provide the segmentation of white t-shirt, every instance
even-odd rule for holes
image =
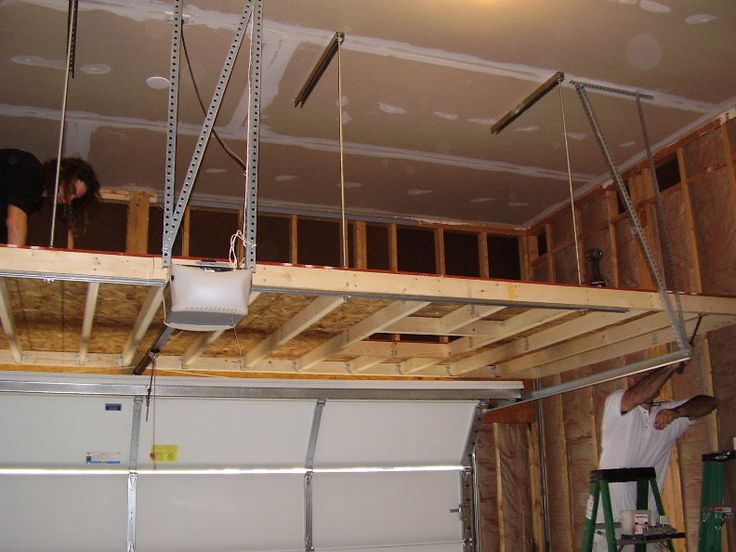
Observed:
[[[642,467],[654,467],[657,475],[657,484],[661,495],[666,473],[671,447],[693,422],[686,417],[677,418],[662,430],[654,429],[654,422],[659,410],[675,408],[687,401],[671,401],[652,406],[650,411],[641,406],[637,406],[625,414],[621,415],[621,402],[625,390],[617,390],[608,396],[605,403],[602,426],[602,448],[599,469]],[[636,482],[632,483],[609,483],[613,520],[620,521],[622,510],[636,509]],[[654,511],[656,507],[650,492],[649,509]],[[602,521],[602,508],[599,506],[597,518]]]

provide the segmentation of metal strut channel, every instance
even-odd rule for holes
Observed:
[[[248,0],[239,20],[219,78],[192,156],[190,164],[168,225],[164,229],[163,245],[162,249],[164,266],[170,266],[171,260],[171,250],[182,221],[185,209],[187,204],[205,152],[225,91],[231,75],[233,66],[244,37],[248,21],[253,11],[253,4],[261,5],[261,0]],[[255,174],[257,180],[257,162],[249,158],[248,163],[249,182],[251,173]],[[257,145],[249,143],[248,149],[250,158],[251,152],[257,153]],[[249,138],[251,143],[254,134],[251,129]],[[257,118],[254,125],[256,130],[255,135],[257,139]],[[254,80],[260,84],[259,73]],[[172,69],[175,64],[172,56]],[[177,23],[177,18],[175,14],[175,27]],[[260,47],[258,52],[260,60]],[[251,104],[254,102],[251,96]],[[174,50],[172,45],[172,54]]]
[[[141,416],[143,397],[137,395],[134,399],[132,420],[131,427],[131,440],[129,460],[129,464],[127,504],[127,552],[135,552],[136,540],[137,500],[137,461],[139,449]]]
[[[262,43],[263,11],[262,0],[255,0],[253,10],[253,17],[251,41],[251,71],[249,81],[249,106],[247,160],[247,210],[244,214],[247,223],[246,238],[245,269],[255,269],[256,261],[257,215],[258,181],[258,156],[259,140]]]
[[[641,99],[641,95],[637,93],[636,100],[644,144],[653,185],[655,198],[657,223],[660,230],[660,238],[663,251],[665,274],[673,289],[677,310],[677,318],[678,326],[684,337],[684,324],[682,308],[677,279],[670,242],[666,228],[666,223],[664,215],[664,207],[661,195],[649,138],[645,122],[644,114]]]
[[[655,279],[660,297],[676,338],[679,348],[683,351],[690,351],[669,298],[664,281],[656,265],[653,255],[648,246],[644,232],[627,190],[616,168],[589,101],[585,90],[586,84],[575,81],[574,86],[590,123],[611,176],[615,182],[646,260],[651,273]]]
[[[169,242],[173,243],[169,236],[172,231],[173,198],[174,194],[176,167],[176,153],[178,118],[179,66],[180,49],[181,43],[182,15],[181,0],[175,0],[174,4],[169,85],[168,114],[166,150],[163,227],[162,254],[165,267],[169,265],[171,254],[171,246]]]
[[[314,459],[321,421],[322,414],[326,401],[324,400],[318,400],[315,404],[314,412],[305,464],[306,471],[304,475],[304,536],[305,552],[311,552],[314,550],[313,541],[313,513],[312,490],[312,483],[314,463]]]

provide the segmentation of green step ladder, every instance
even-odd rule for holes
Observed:
[[[724,504],[724,475],[726,462],[736,459],[736,450],[725,451],[702,455],[703,467],[703,475],[701,495],[701,518],[698,548],[698,552],[721,552],[722,527],[726,520],[734,516],[734,508]]]
[[[685,537],[684,533],[672,532],[642,535],[623,536],[617,540],[615,536],[615,526],[612,514],[609,483],[618,483],[637,482],[637,494],[636,509],[648,510],[649,487],[651,488],[659,514],[665,516],[662,500],[657,486],[655,469],[651,467],[639,467],[636,468],[602,469],[592,471],[590,477],[590,486],[581,551],[586,552],[592,552],[598,506],[602,505],[605,533],[609,552],[616,552],[626,545],[635,545],[635,552],[645,552],[647,543],[665,543],[670,552],[674,551],[672,546],[671,539]]]

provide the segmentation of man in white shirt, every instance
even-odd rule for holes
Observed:
[[[688,400],[653,403],[663,386],[677,369],[677,365],[671,365],[651,372],[632,375],[627,378],[627,389],[614,391],[606,398],[602,426],[602,446],[599,469],[643,467],[654,467],[657,475],[657,483],[660,491],[665,480],[670,451],[677,438],[685,432],[695,419],[706,415],[716,408],[715,398],[705,395],[697,395]],[[636,482],[628,483],[610,483],[612,513],[614,522],[621,522],[621,511],[636,509]],[[600,551],[608,550],[604,535],[596,534],[594,550]],[[650,495],[649,509],[657,509]],[[602,509],[599,505],[598,518],[602,522]],[[623,550],[633,550],[633,547],[627,546]]]

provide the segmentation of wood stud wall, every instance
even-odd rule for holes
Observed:
[[[662,268],[662,253],[658,246],[661,231],[667,232],[673,252],[678,288],[685,292],[736,295],[736,145],[736,120],[710,123],[656,156],[657,163],[675,154],[681,177],[680,183],[662,192],[667,228],[658,229],[652,179],[644,162],[624,175],[658,265]],[[714,394],[719,401],[719,410],[696,423],[679,442],[674,452],[664,499],[672,522],[687,533],[687,541],[675,541],[676,551],[696,550],[699,527],[702,454],[731,447],[736,427],[736,329],[727,328],[696,338],[695,354],[683,375],[674,377],[664,395],[678,399],[699,393]],[[608,383],[539,401],[544,423],[542,440],[546,462],[550,534],[545,536],[551,551],[579,549],[588,489],[588,473],[597,467],[600,443],[599,429],[605,397],[624,382]],[[619,212],[615,188],[607,187],[576,201],[581,257],[592,246],[605,250],[601,270],[610,287],[656,289],[625,214]],[[557,283],[577,283],[571,215],[569,205],[530,230],[522,240],[522,274],[530,280]],[[502,524],[506,523],[503,513],[510,508],[527,508],[541,520],[541,500],[536,499],[537,488],[522,498],[530,500],[524,507],[510,505],[511,498],[522,499],[520,493],[506,494],[501,484],[493,519]],[[543,379],[544,388],[617,365],[610,361]],[[521,452],[512,470],[529,468],[528,484],[541,487],[537,466]],[[483,552],[509,549],[509,542],[503,542],[511,528],[505,526],[495,532],[492,546],[483,545]],[[732,522],[725,533],[723,551],[736,541]],[[497,482],[507,480],[503,463],[492,468]],[[546,237],[547,251],[539,255],[537,235]],[[534,536],[538,551],[545,548],[533,526],[527,536]],[[589,261],[583,261],[584,282],[590,279]],[[736,482],[727,483],[727,494],[733,501]],[[484,449],[490,459],[501,460],[500,453]],[[484,503],[484,516],[493,508],[488,499]],[[503,431],[492,430],[497,442]],[[495,447],[503,451],[503,443],[493,442]],[[628,357],[622,363],[641,359]],[[487,446],[492,440],[485,439],[480,442]],[[662,348],[649,354],[662,354]]]

